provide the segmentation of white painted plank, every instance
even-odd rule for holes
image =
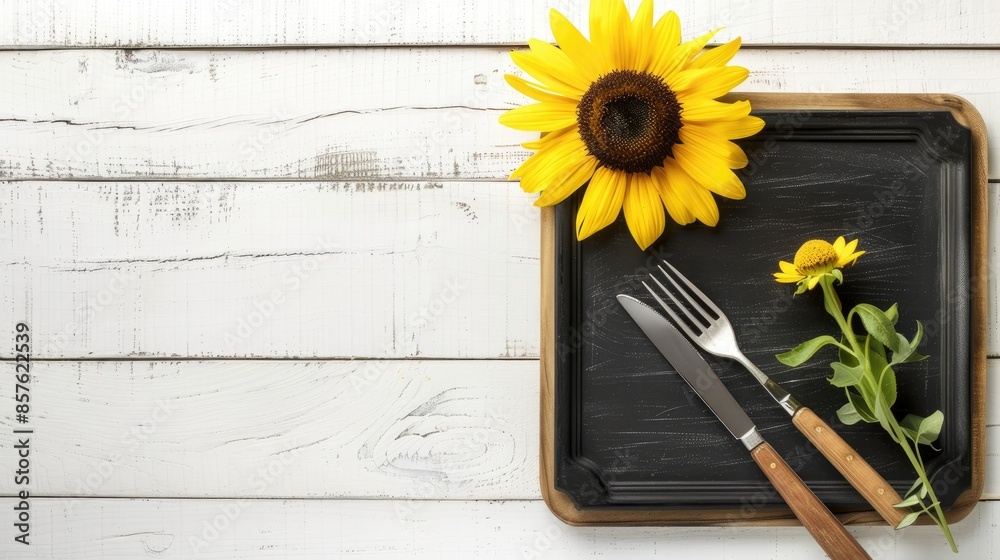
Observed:
[[[31,390],[31,494],[55,496],[394,498],[510,499],[538,497],[538,366],[534,361],[253,361],[233,360],[218,362],[35,362]],[[13,495],[19,490],[12,475],[0,478],[0,495]],[[2,416],[5,450],[11,433],[13,418]]]
[[[471,44],[524,44],[529,37],[549,38],[548,10],[554,6],[583,26],[588,2],[572,0],[492,0],[484,3],[467,0],[430,0],[418,3],[393,0],[323,2],[319,0],[222,0],[208,3],[191,0],[130,4],[112,0],[2,0],[0,10],[10,22],[0,30],[0,47],[111,47],[292,45]],[[689,34],[724,26],[720,41],[741,34],[746,44],[889,45],[975,45],[1000,43],[1000,35],[992,23],[1000,13],[997,4],[988,0],[952,0],[942,3],[923,0],[814,2],[727,0],[708,2],[693,0],[659,1],[656,14],[671,8],[679,13]],[[627,0],[633,11],[640,2]]]
[[[579,558],[646,559],[656,557],[714,560],[795,560],[824,557],[822,551],[803,528],[595,528],[569,527],[554,519],[541,501],[506,502],[350,500],[130,500],[96,499],[79,500],[37,499],[32,504],[31,546],[16,545],[10,537],[0,542],[0,551],[22,559],[75,560],[82,558],[202,558],[207,559],[256,558],[338,558],[359,556],[375,559],[432,559],[451,558],[575,560]],[[874,558],[982,560],[996,559],[1000,548],[1000,502],[983,502],[963,521],[952,527],[961,552],[952,554],[936,526],[919,526],[897,531],[884,527],[853,527],[849,530]]]
[[[0,51],[0,179],[94,178],[246,179],[504,179],[528,153],[517,145],[534,135],[507,130],[496,122],[502,111],[526,101],[503,82],[503,73],[516,71],[505,48],[369,49],[344,49],[245,51]],[[981,110],[991,135],[992,177],[1000,176],[1000,50],[822,50],[756,49],[742,51],[737,60],[754,72],[741,91],[818,92],[942,92],[963,95]]]
[[[42,183],[0,183],[0,308],[3,316],[27,321],[35,333],[36,358],[121,357],[405,357],[490,358],[538,356],[538,212],[527,195],[509,183],[450,182],[446,183],[103,183],[48,182]],[[0,347],[0,356],[12,357],[12,346]]]
[[[986,412],[986,426],[985,439],[986,443],[985,472],[985,485],[983,495],[984,499],[1000,500],[1000,359],[989,359],[987,363]]]
[[[30,487],[33,494],[50,496],[236,497],[455,499],[538,499],[538,363],[530,360],[287,361],[231,361],[171,362],[35,362],[31,391],[32,465],[37,470]],[[1000,499],[1000,411],[993,405],[988,408],[986,498]],[[1000,360],[990,360],[989,403],[999,402]],[[1,477],[0,495],[11,495],[17,490],[13,477]],[[10,434],[13,419],[0,415],[0,433]],[[268,468],[285,474],[266,478]]]
[[[0,183],[0,312],[30,322],[37,334],[35,351],[38,358],[198,357],[520,358],[538,356],[539,213],[528,196],[509,183],[486,182],[148,183],[55,181]],[[994,272],[989,281],[988,352],[1000,356],[999,293]],[[990,187],[990,271],[1000,266],[1000,188]],[[11,347],[0,347],[0,357],[11,357]]]

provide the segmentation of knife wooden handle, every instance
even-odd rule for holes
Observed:
[[[901,497],[883,477],[876,471],[844,440],[809,408],[803,407],[796,412],[792,419],[793,423],[845,478],[874,508],[891,527],[896,528],[908,512],[910,508],[895,508],[894,505],[902,501]]]
[[[795,515],[832,560],[871,559],[866,552],[840,522],[803,482],[767,442],[763,442],[751,451],[751,455]]]

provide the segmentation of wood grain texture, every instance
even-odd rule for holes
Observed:
[[[538,362],[526,360],[472,361],[438,360],[324,362],[231,360],[167,362],[36,362],[34,383],[36,436],[32,462],[39,474],[32,486],[33,496],[255,497],[413,499],[537,499],[546,491],[550,500],[567,498],[537,480],[551,480],[551,465],[539,472],[535,452],[552,432],[537,430],[552,408],[538,407],[536,397],[550,396],[548,385],[538,386]],[[1000,500],[1000,406],[988,408],[985,499]],[[987,401],[1000,400],[1000,361],[991,361]],[[10,496],[14,488],[12,476],[0,478],[0,495]],[[283,475],[258,475],[273,462]],[[11,418],[3,416],[0,425],[9,439]],[[301,445],[296,455],[289,449]]]
[[[315,0],[223,0],[208,3],[185,0],[130,7],[110,0],[3,0],[0,8],[9,22],[0,33],[0,47],[20,47],[281,46],[289,45],[472,44],[524,44],[529,37],[549,38],[548,9],[555,7],[583,26],[587,3],[567,0],[496,0],[486,3],[463,0],[433,0],[417,4],[401,0],[343,1],[332,3]],[[742,35],[745,44],[878,45],[997,45],[1000,35],[989,23],[999,15],[996,5],[988,0],[959,0],[947,2],[873,2],[846,0],[836,3],[808,4],[787,0],[754,3],[747,0],[721,0],[712,3],[684,0],[657,3],[657,15],[669,8],[678,11],[688,35],[724,26],[719,41]],[[627,0],[633,12],[639,1]]]
[[[538,214],[529,196],[506,183],[407,183],[374,181],[350,183],[0,183],[0,306],[3,316],[25,320],[35,329],[35,358],[122,357],[259,357],[488,358],[537,356],[537,250]],[[13,348],[7,345],[0,354],[10,358]]]
[[[524,499],[537,497],[537,365],[530,361],[257,361],[235,360],[218,362],[34,362],[32,400],[31,495],[61,496],[272,498]],[[18,491],[13,476],[0,479],[0,494],[10,496]],[[3,445],[7,450],[13,419],[2,416]]]
[[[832,560],[871,559],[868,554],[840,522],[812,492],[767,442],[760,444],[751,451],[752,457],[788,505],[798,519]]]
[[[890,527],[897,527],[909,510],[893,506],[903,500],[892,486],[867,463],[868,462],[810,409],[805,407],[798,410],[791,419],[795,425],[837,469],[880,515]]]
[[[422,560],[462,557],[492,560],[530,559],[575,560],[582,558],[645,560],[656,557],[715,560],[786,560],[822,558],[822,551],[802,528],[645,528],[567,527],[552,517],[541,501],[264,500],[182,500],[106,499],[68,500],[37,499],[31,506],[35,512],[32,546],[26,547],[7,539],[0,540],[0,555],[25,560],[78,560],[82,558],[133,559],[141,558],[227,560],[235,558],[288,559],[323,559],[358,556],[377,559],[408,558]],[[961,551],[953,555],[936,527],[911,527],[904,531],[893,531],[885,527],[853,527],[848,530],[877,558],[980,560],[995,559],[1000,548],[1000,502],[986,502],[965,520],[952,528]]]
[[[509,183],[380,181],[304,183],[0,182],[0,277],[4,278],[0,310],[35,321],[44,344],[35,348],[39,358],[131,357],[450,357],[485,358],[538,356],[537,299],[539,213],[528,196]],[[1000,264],[1000,190],[995,183],[988,190],[989,219],[987,351],[1000,357],[999,289],[994,272]],[[290,288],[283,280],[313,261],[324,268],[285,292],[290,301],[311,297],[309,306],[281,304],[281,311],[257,327],[236,332],[278,288]],[[440,314],[429,314],[429,305],[441,298],[452,279],[466,279],[457,305],[442,306]],[[468,326],[488,317],[491,334],[484,337]],[[219,279],[236,276],[248,281],[228,285]],[[176,318],[183,313],[194,319],[181,326]],[[10,349],[0,347],[0,356],[10,356]],[[32,302],[43,292],[48,301]],[[341,334],[349,323],[351,336]]]
[[[507,129],[496,122],[501,112],[527,101],[503,82],[503,74],[516,71],[506,48],[342,49],[255,50],[166,50],[0,51],[0,178],[15,179],[326,179],[503,180],[529,153],[517,146],[535,135]],[[741,51],[735,62],[753,70],[742,91],[789,92],[932,92],[957,93],[979,108],[992,135],[993,177],[1000,179],[1000,94],[992,84],[1000,82],[1000,50],[824,50],[754,49]]]
[[[765,109],[798,106],[805,110],[833,109],[902,110],[919,110],[936,106],[950,110],[958,121],[973,131],[971,180],[972,256],[971,292],[967,303],[972,310],[970,377],[971,394],[972,488],[960,495],[946,515],[950,522],[961,520],[975,507],[983,493],[986,473],[986,366],[986,306],[987,188],[985,130],[979,113],[963,100],[954,96],[846,95],[814,95],[784,96],[769,94],[754,94],[749,98],[755,106]],[[754,511],[752,520],[722,510],[700,511],[619,509],[615,510],[576,510],[569,497],[554,488],[554,411],[545,411],[554,406],[555,366],[554,309],[554,251],[544,245],[554,243],[554,214],[548,211],[543,213],[541,261],[542,316],[541,379],[541,479],[543,496],[553,513],[568,523],[582,525],[701,525],[779,524],[789,522],[788,513]],[[883,522],[874,511],[839,516],[846,523],[870,524]]]

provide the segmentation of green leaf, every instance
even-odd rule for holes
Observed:
[[[880,381],[880,390],[882,398],[885,400],[889,407],[893,406],[895,404],[897,396],[897,390],[896,377],[894,371],[890,368],[887,367],[883,372]]]
[[[886,357],[886,351],[884,345],[876,339],[868,334],[866,342],[869,348],[880,356],[884,358]]]
[[[900,424],[901,428],[914,432],[913,441],[919,444],[932,445],[938,438],[943,425],[944,417],[942,412],[939,410],[924,418],[914,415],[907,415]]]
[[[849,402],[837,410],[837,415],[840,422],[846,425],[853,425],[864,419],[860,416],[852,403]]]
[[[873,423],[878,421],[873,412],[861,395],[853,391],[847,390],[847,396],[850,404],[854,407],[855,411],[862,420],[868,423]]]
[[[858,314],[868,333],[885,346],[895,351],[899,351],[899,341],[895,334],[893,322],[886,315],[883,311],[869,304],[859,304],[851,311]]]
[[[913,524],[922,512],[918,511],[907,514],[897,526],[896,529],[901,529]]]
[[[922,361],[929,358],[929,356],[921,354],[914,352],[901,363],[912,363]]]
[[[782,363],[791,367],[796,367],[809,360],[818,351],[825,346],[837,343],[836,339],[827,335],[823,335],[805,342],[790,351],[777,355],[776,358]]]
[[[915,490],[919,487],[923,488],[922,485],[922,481],[918,478],[914,483],[904,495],[907,496],[914,494]]]
[[[923,334],[923,328],[921,323],[917,320],[917,331],[912,341],[911,340],[908,344],[910,352],[905,358],[901,360],[901,363],[909,363],[918,362],[928,358],[928,356],[917,353],[916,351],[921,341]]]
[[[854,355],[848,348],[850,343],[842,336],[840,342],[842,346],[838,347],[838,357],[839,361],[849,366],[854,366],[859,363],[858,359]]]
[[[898,503],[892,507],[899,508],[906,508],[914,506],[920,504],[920,497],[916,494],[912,494],[912,495]]]
[[[833,362],[831,366],[833,370],[833,377],[828,381],[835,386],[844,388],[856,386],[860,384],[863,378],[864,373],[864,369],[861,365],[850,367],[840,362]]]
[[[874,381],[879,384],[879,395],[890,407],[895,403],[896,397],[896,388],[895,375],[891,368],[887,368],[888,363],[883,353],[878,352],[880,349],[884,352],[880,343],[870,336],[866,340],[866,352],[865,357],[868,364],[869,370],[874,377]],[[868,395],[870,401],[874,399],[875,395]]]
[[[909,342],[911,348],[916,349],[919,345],[922,339],[923,333],[923,327],[921,321],[916,321],[917,329],[916,333],[912,341]]]
[[[798,288],[797,289],[793,295],[799,295],[806,292],[808,288],[808,284],[807,281],[803,281],[798,284]]]
[[[839,269],[834,269],[831,273],[833,276],[838,282],[838,284],[842,284],[844,280],[842,271]]]
[[[898,322],[898,304],[894,304],[884,312],[886,316],[894,326]]]
[[[891,412],[889,409],[888,400],[879,387],[871,400],[872,404],[872,409],[876,418],[884,429],[896,443],[901,443],[895,435],[895,431],[892,424],[895,422],[895,418],[891,416]]]

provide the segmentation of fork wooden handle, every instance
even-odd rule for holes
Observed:
[[[830,558],[836,560],[870,559],[869,555],[831,512],[811,491],[768,443],[763,442],[751,451],[752,457],[796,516]]]
[[[809,408],[803,407],[792,416],[792,422],[847,480],[874,508],[891,527],[897,527],[905,515],[910,512],[909,508],[895,508],[894,505],[902,501],[901,497],[884,478],[880,475],[844,440]]]

